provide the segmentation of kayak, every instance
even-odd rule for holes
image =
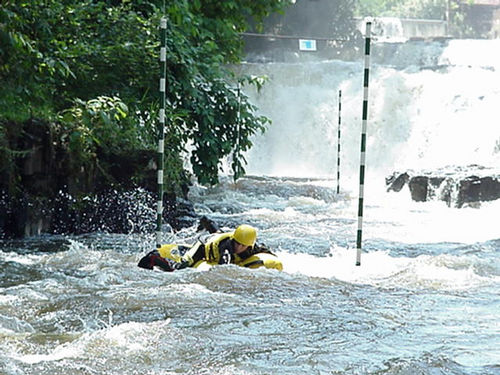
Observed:
[[[267,252],[258,252],[246,258],[241,258],[237,255],[235,255],[234,264],[251,269],[255,269],[263,267],[269,269],[275,269],[281,271],[283,267],[282,263],[276,255],[266,251]],[[182,262],[182,257],[191,247],[191,245],[185,244],[163,244],[158,250],[161,257],[165,258],[178,263]],[[206,270],[218,264],[218,263],[205,260],[200,260],[191,267],[202,270]]]

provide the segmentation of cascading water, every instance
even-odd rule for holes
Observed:
[[[48,236],[18,241],[0,241],[0,373],[8,375],[31,374],[204,374],[209,375],[374,374],[400,375],[413,374],[491,375],[500,373],[498,342],[500,267],[497,254],[500,247],[498,216],[500,201],[486,202],[479,208],[451,208],[442,202],[412,202],[407,193],[386,193],[384,178],[395,169],[442,167],[451,164],[466,167],[473,163],[498,168],[500,133],[494,105],[500,100],[499,57],[499,41],[450,41],[448,45],[410,43],[392,46],[375,45],[370,89],[364,234],[362,266],[355,267],[355,247],[362,82],[362,63],[337,61],[290,64],[244,65],[247,73],[268,73],[270,81],[260,94],[251,93],[251,98],[274,123],[267,133],[254,139],[255,146],[248,154],[250,176],[235,183],[225,180],[216,188],[192,187],[190,197],[198,211],[221,225],[232,227],[244,221],[259,228],[259,239],[273,249],[285,266],[283,272],[227,266],[215,267],[208,271],[188,269],[171,273],[152,272],[137,268],[138,259],[155,245],[153,233],[122,235],[95,233],[79,236]],[[342,133],[341,194],[336,194],[337,97],[342,88]],[[197,235],[195,227],[176,233],[165,233],[165,242],[193,241]],[[465,46],[474,53],[462,54]]]
[[[371,70],[367,153],[370,169],[386,174],[395,169],[420,168],[436,168],[452,165],[478,164],[497,167],[500,160],[500,133],[498,129],[497,104],[500,100],[500,41],[453,41],[446,47],[434,42],[432,48],[423,43],[426,53],[433,52],[435,56],[427,56],[427,62],[418,58],[408,58],[407,66],[403,68],[400,53],[396,52],[387,56],[375,56],[375,63]],[[267,133],[255,139],[256,146],[249,153],[249,172],[255,174],[309,176],[332,175],[336,164],[337,92],[341,89],[343,94],[342,113],[342,157],[345,174],[350,175],[357,172],[356,166],[359,162],[359,152],[362,94],[362,66],[358,63],[326,62],[287,64],[248,64],[245,71],[255,74],[266,74],[271,80],[261,94],[254,94],[254,101],[274,122]],[[413,48],[421,51],[419,43],[414,43]],[[411,47],[400,45],[403,53]],[[434,65],[426,65],[434,60]]]

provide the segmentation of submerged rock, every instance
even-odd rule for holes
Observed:
[[[395,172],[390,176],[386,178],[387,191],[400,192],[407,184],[413,201],[424,202],[434,200],[445,201],[449,206],[453,206],[459,208],[466,206],[472,206],[476,207],[480,202],[500,199],[500,172],[493,169],[475,165],[464,167],[449,167],[440,169],[433,171],[415,171]]]

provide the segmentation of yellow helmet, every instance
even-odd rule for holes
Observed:
[[[235,229],[235,230],[232,237],[235,240],[239,243],[246,246],[254,246],[255,243],[257,238],[257,230],[253,227],[249,225],[244,224],[239,226]]]

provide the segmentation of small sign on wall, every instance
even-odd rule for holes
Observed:
[[[299,50],[302,51],[316,51],[316,40],[313,40],[299,39]]]

